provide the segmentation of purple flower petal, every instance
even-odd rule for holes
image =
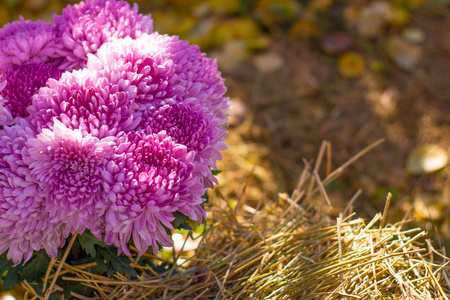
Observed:
[[[14,65],[10,66],[5,69],[0,69],[0,78],[7,81],[7,83],[4,89],[0,91],[0,96],[7,100],[4,106],[7,108],[13,117],[28,117],[27,107],[31,104],[33,95],[37,92],[39,88],[44,86],[49,78],[59,79],[62,72],[52,65],[47,63],[26,63],[28,64]]]
[[[52,129],[45,129],[35,138],[30,138],[27,142],[29,156],[27,160],[31,173],[40,182],[40,187],[49,195],[46,200],[47,209],[59,222],[66,223],[66,233],[82,232],[88,227],[94,235],[99,235],[102,226],[99,220],[94,218],[94,207],[99,200],[102,188],[102,179],[101,175],[104,163],[111,150],[115,137],[106,137],[101,140],[88,134],[84,136],[80,129],[72,130],[56,119]]]
[[[227,149],[224,138],[227,132],[219,127],[217,123],[219,121],[210,113],[206,113],[205,109],[197,99],[192,98],[179,103],[172,100],[168,100],[159,107],[145,111],[139,124],[136,130],[145,130],[147,134],[165,131],[175,142],[186,146],[188,151],[195,154],[194,160],[200,164],[209,168],[204,169],[202,181],[209,187],[213,187],[213,183],[218,183],[216,178],[211,173],[210,168],[217,169],[216,161],[221,159],[222,157],[219,151]]]
[[[151,33],[153,30],[153,22],[150,16],[144,16],[138,13],[138,8],[136,3],[132,8],[126,1],[102,0],[95,1],[87,0],[74,5],[69,5],[63,10],[62,15],[55,15],[54,19],[57,35],[58,55],[65,58],[65,62],[61,65],[62,69],[69,70],[82,68],[86,65],[88,53],[96,53],[102,44],[119,38],[123,38],[129,36],[134,39],[138,37],[143,33]]]
[[[105,180],[112,176],[114,180],[108,191],[103,195],[97,208],[97,213],[105,218],[106,226],[106,235],[105,242],[117,246],[120,252],[129,253],[126,244],[130,241],[124,237],[132,237],[139,254],[143,254],[150,245],[155,254],[158,250],[157,244],[164,246],[169,246],[173,243],[167,236],[163,225],[172,229],[171,223],[174,219],[173,212],[179,211],[200,222],[206,215],[200,205],[203,201],[201,197],[206,190],[200,180],[200,174],[196,173],[197,164],[188,153],[186,147],[176,143],[163,131],[157,134],[146,134],[142,132],[135,132],[121,135],[116,142],[117,146],[111,159],[121,169],[116,169],[106,176]],[[126,149],[122,149],[121,145],[127,145]],[[131,229],[132,235],[128,235]]]
[[[33,102],[28,110],[30,114],[31,122],[39,129],[52,127],[54,117],[61,122],[67,127],[73,129],[79,129],[85,134],[90,134],[95,137],[102,138],[109,136],[113,136],[118,132],[123,130],[128,131],[133,130],[137,125],[139,121],[133,118],[131,110],[135,95],[132,91],[121,91],[117,85],[112,84],[107,78],[98,76],[97,72],[92,72],[86,69],[70,72],[64,73],[58,81],[51,79],[47,82],[47,86],[40,89],[37,95],[33,96]]]
[[[30,21],[25,21],[21,16],[21,21],[12,22],[0,29],[0,70],[12,65],[21,65],[25,63],[34,62],[38,63],[43,62],[49,62],[57,64],[54,58],[54,55],[56,51],[55,40],[55,28],[54,24],[41,21],[34,22]]]
[[[55,257],[59,248],[63,246],[68,236],[65,232],[65,225],[55,221],[47,211],[45,200],[48,195],[41,187],[33,176],[26,160],[27,152],[27,140],[35,137],[35,130],[23,119],[19,119],[16,125],[10,127],[6,126],[0,132],[0,241],[0,254],[8,250],[7,258],[12,260],[17,266],[22,260],[25,262],[30,259],[33,252],[44,248],[49,256]]]

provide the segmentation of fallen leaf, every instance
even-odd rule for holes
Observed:
[[[357,21],[357,28],[360,35],[366,37],[375,37],[380,34],[382,30],[386,25],[390,19],[392,14],[392,7],[390,3],[385,1],[375,1],[366,6],[362,8],[358,16]]]
[[[424,220],[430,219],[435,220],[440,220],[445,217],[446,217],[445,210],[448,206],[446,202],[445,196],[441,193],[424,192],[414,196],[414,216],[419,219]]]
[[[258,55],[253,58],[253,63],[259,72],[263,73],[264,74],[272,73],[278,70],[284,65],[284,61],[283,56],[282,58],[280,54],[273,52],[269,52],[262,54]]]
[[[293,21],[300,11],[300,7],[297,2],[293,0],[279,0],[275,1],[271,0],[258,0],[255,7],[255,12],[263,24],[264,23],[267,27],[279,26]]]
[[[310,1],[307,7],[308,10],[317,11],[322,11],[326,10],[332,6],[333,2],[333,0],[313,0],[315,1]]]
[[[296,38],[307,39],[311,37],[316,36],[318,35],[318,31],[314,24],[311,21],[307,20],[297,20],[291,27],[289,31],[289,35],[292,37]]]
[[[218,60],[219,67],[222,71],[229,72],[233,71],[235,69],[240,66],[243,61],[249,57],[249,52],[246,43],[242,41],[238,40],[232,40],[226,43],[222,49],[211,52],[209,56]]]
[[[338,69],[340,74],[344,77],[348,78],[352,78],[356,77],[360,75],[364,69],[364,60],[362,56],[358,53],[354,52],[349,52],[345,54],[344,54],[339,58],[338,63]]]
[[[213,10],[218,12],[221,13],[231,14],[236,13],[239,11],[240,7],[240,0],[209,0],[209,4]]]
[[[433,144],[424,144],[416,147],[409,153],[406,164],[406,170],[409,174],[414,175],[419,175],[432,173],[442,169],[447,165],[448,161],[448,156],[446,151],[441,147],[437,145]]]
[[[412,44],[419,44],[425,41],[425,34],[423,30],[419,28],[408,28],[403,31],[402,36],[406,41]]]
[[[422,52],[420,46],[411,44],[400,38],[400,37],[396,36],[389,38],[386,44],[386,50],[388,55],[395,64],[404,70],[409,71],[413,71],[416,67],[421,57]]]
[[[241,40],[247,43],[252,43],[252,41],[258,38],[262,34],[260,29],[254,20],[248,17],[241,17],[237,18],[230,19],[224,22],[218,22],[211,35],[212,43],[213,47],[220,47],[224,45],[228,42],[232,40]]]
[[[406,25],[409,22],[410,18],[410,13],[407,11],[403,9],[395,7],[393,7],[390,12],[389,16],[388,21],[391,26],[398,27],[402,27]]]
[[[354,41],[352,37],[348,34],[343,32],[336,32],[334,33],[329,33],[322,36],[321,43],[322,48],[326,53],[331,54],[337,54],[342,53],[349,50],[353,45]]]

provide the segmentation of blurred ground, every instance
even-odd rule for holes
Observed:
[[[346,1],[326,0],[225,0],[198,1],[194,0],[137,1],[141,12],[153,14],[155,29],[163,33],[178,34],[201,46],[208,56],[218,58],[234,105],[227,150],[220,165],[220,190],[226,197],[248,201],[249,205],[262,199],[276,199],[278,192],[293,191],[305,161],[315,160],[323,139],[332,143],[332,167],[337,168],[352,156],[381,137],[387,141],[353,164],[328,190],[335,211],[339,213],[358,189],[364,190],[354,205],[362,216],[372,216],[383,208],[387,192],[394,194],[389,217],[398,222],[410,208],[427,230],[438,229],[439,236],[450,245],[450,166],[431,174],[411,176],[405,171],[406,159],[415,146],[427,143],[438,145],[449,154],[450,144],[450,11],[445,0]],[[2,0],[0,18],[4,23],[18,19],[20,13],[26,18],[51,20],[52,13],[59,13],[68,1],[46,0]]]

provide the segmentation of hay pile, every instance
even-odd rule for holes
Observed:
[[[433,248],[432,242],[425,239],[426,233],[419,228],[406,229],[405,220],[393,225],[385,224],[390,198],[383,213],[378,214],[368,223],[350,213],[352,200],[346,210],[335,220],[328,217],[329,203],[325,187],[349,165],[358,155],[321,181],[318,172],[326,147],[322,147],[314,169],[306,167],[302,175],[297,188],[291,196],[281,194],[277,202],[250,207],[243,203],[234,208],[224,199],[228,205],[222,209],[216,206],[209,211],[209,225],[195,254],[186,259],[180,258],[181,253],[176,254],[172,263],[160,257],[150,256],[155,262],[168,263],[172,266],[164,272],[158,273],[148,266],[139,264],[139,258],[135,257],[133,267],[143,272],[135,279],[119,274],[109,278],[93,274],[88,271],[92,264],[77,266],[61,265],[57,262],[50,266],[47,280],[51,281],[55,274],[50,275],[50,269],[60,266],[62,270],[58,275],[67,281],[79,281],[96,290],[97,298],[87,298],[72,291],[73,298],[89,299],[312,299],[447,299],[450,294],[449,261],[445,254]],[[24,283],[28,296],[32,295],[37,298],[33,289]]]

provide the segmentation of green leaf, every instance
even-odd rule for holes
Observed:
[[[12,268],[13,262],[4,257],[0,257],[0,278],[1,278],[3,273],[11,268]]]
[[[175,220],[171,222],[171,223],[175,229],[185,229],[190,230],[192,229],[188,223],[189,218],[185,215],[177,211],[173,213]]]
[[[188,222],[185,222],[181,224],[178,229],[192,230],[192,228]]]
[[[4,280],[4,286],[5,290],[9,290],[10,288],[14,288],[17,283],[18,283],[19,275],[19,268],[17,267],[12,267],[8,269],[7,274]]]
[[[37,293],[35,294],[41,297],[44,297],[44,295],[42,291],[43,285],[43,284],[42,280],[38,280],[40,281],[39,284],[33,283],[35,284],[30,284],[30,285],[34,290]]]
[[[71,296],[71,292],[74,292],[80,295],[82,295],[89,299],[94,298],[94,289],[83,284],[79,282],[76,282],[68,280],[62,280],[60,284],[61,288],[62,286],[64,299],[73,299],[75,298]],[[58,300],[60,299],[62,298],[58,298]]]
[[[100,248],[99,251],[103,259],[106,263],[107,269],[107,275],[108,277],[112,276],[115,272],[119,272],[121,270],[130,276],[133,277],[137,276],[137,272],[130,266],[131,260],[130,262],[129,258],[123,255],[118,256],[116,252],[116,247],[109,247],[107,248]]]
[[[159,265],[155,266],[152,267],[152,268],[156,273],[161,274],[169,270],[172,266],[167,264],[166,262],[163,263]]]
[[[19,276],[19,270],[21,270],[21,266],[13,267],[13,262],[2,255],[0,258],[0,278],[2,277],[5,272],[7,272],[3,281],[4,289],[7,290],[14,287],[18,282]]]
[[[217,175],[221,173],[223,171],[219,170],[212,170],[212,175],[216,176]]]
[[[104,242],[100,240],[99,240],[93,236],[88,232],[86,232],[81,235],[78,236],[78,240],[81,246],[85,251],[85,252],[93,257],[96,257],[96,252],[95,245],[97,245],[104,248],[108,246]]]
[[[209,197],[207,193],[205,193],[205,194],[200,197],[206,200],[204,201],[207,202],[209,201]]]
[[[35,282],[45,274],[47,269],[50,262],[50,258],[48,256],[45,251],[41,250],[41,251],[37,252],[35,257],[30,261],[28,262],[21,273],[21,280],[25,280],[30,283],[31,283]]]
[[[100,249],[100,251],[97,251],[97,255],[96,255],[95,259],[97,266],[98,267],[100,272],[104,273],[108,271],[108,267],[105,262],[102,254]]]

